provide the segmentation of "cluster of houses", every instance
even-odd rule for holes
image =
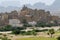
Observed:
[[[40,10],[36,9],[32,9],[25,6],[23,6],[23,8],[19,11],[17,11],[15,10],[8,13],[9,12],[1,13],[0,14],[0,26],[10,25],[14,26],[18,26],[22,27],[23,25],[22,21],[24,20],[22,19],[26,19],[27,22],[32,25],[35,25],[38,21],[43,22],[50,23],[54,23],[55,20],[59,25],[60,23],[60,18],[57,16],[52,16],[50,13],[50,11],[46,11],[41,9]]]

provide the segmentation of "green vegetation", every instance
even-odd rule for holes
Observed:
[[[37,33],[34,29],[30,31],[23,31],[16,29],[17,30],[13,30],[12,33],[16,35],[20,34],[23,35],[37,35]]]
[[[1,40],[10,40],[12,39],[8,39],[7,35],[3,35],[3,37],[0,37]]]
[[[12,30],[12,26],[10,25],[6,25],[5,27],[1,27],[0,30],[1,31],[8,31]]]
[[[34,29],[32,31],[28,31],[27,30],[26,35],[37,35],[37,33]]]
[[[13,30],[12,33],[16,35],[20,34],[20,30],[16,29],[17,30]]]
[[[0,31],[13,31],[19,29],[17,30],[22,30],[26,28],[22,27],[12,27],[11,25],[7,25],[5,26],[0,28]]]
[[[51,23],[41,22],[36,22],[38,23],[34,26],[39,27],[50,27],[54,25],[49,24]]]
[[[41,22],[37,22],[36,26],[38,27],[42,27],[46,26],[46,23]]]
[[[49,29],[48,32],[48,36],[49,34],[52,38],[52,36],[55,32],[54,29]]]
[[[7,38],[7,37],[1,38],[3,40],[12,40]]]
[[[56,39],[60,40],[60,36]]]

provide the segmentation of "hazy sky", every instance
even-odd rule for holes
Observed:
[[[52,3],[56,0],[0,0],[0,5],[4,5],[7,6],[11,5],[15,5],[15,4],[19,6],[20,5],[27,4],[31,4],[32,5],[39,2],[44,3],[47,5],[49,5],[54,4]]]

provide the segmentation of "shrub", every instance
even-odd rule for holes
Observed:
[[[13,30],[12,33],[16,35],[20,34],[20,30],[16,29],[17,30]]]
[[[41,32],[48,31],[48,29],[45,29],[41,30],[34,30],[37,32]]]
[[[1,38],[3,40],[12,40],[7,38],[7,37]]]
[[[60,36],[56,39],[59,40],[60,40]]]
[[[31,33],[33,34],[31,35],[37,35],[36,31],[35,30],[34,28]]]
[[[20,31],[21,36],[22,35],[26,35],[26,32],[24,31]]]
[[[55,33],[54,29],[50,29],[49,28],[48,33],[50,36],[51,38],[54,33]]]
[[[36,35],[37,34],[35,30],[31,30],[33,31],[26,31],[28,32],[24,31],[20,31],[20,34],[25,35]]]
[[[0,33],[1,36],[3,34],[1,33]]]
[[[31,35],[31,31],[27,31],[26,34],[27,35]]]

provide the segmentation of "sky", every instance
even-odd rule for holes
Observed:
[[[55,0],[0,0],[0,6],[8,6],[13,5],[17,6],[27,4],[35,5],[33,4],[40,2],[45,4],[48,5],[48,6],[53,4]]]

